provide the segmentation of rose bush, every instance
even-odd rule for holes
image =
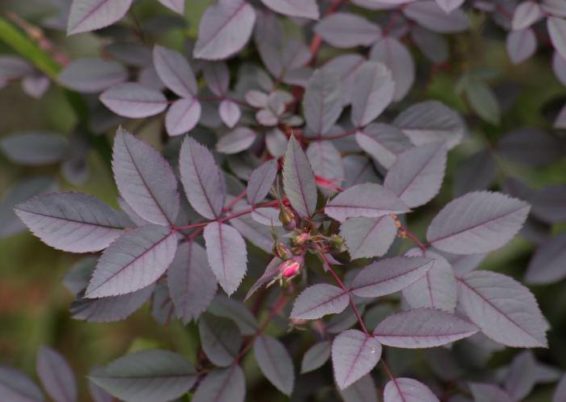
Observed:
[[[566,383],[546,336],[555,320],[545,317],[527,285],[548,285],[566,278],[565,251],[566,190],[564,184],[566,109],[564,92],[555,79],[566,85],[566,3],[560,0],[525,1],[401,0],[243,0],[191,1],[74,0],[57,2],[47,17],[27,19],[13,13],[0,20],[0,37],[15,53],[0,57],[0,84],[21,81],[24,92],[38,98],[51,86],[64,94],[75,115],[75,127],[67,134],[43,130],[12,133],[1,138],[0,149],[10,162],[35,168],[60,164],[60,176],[22,179],[6,195],[2,205],[6,237],[27,228],[47,245],[67,253],[88,254],[72,266],[64,282],[75,298],[69,309],[74,319],[102,323],[124,320],[147,304],[154,319],[165,326],[177,321],[195,341],[192,354],[146,347],[89,372],[90,395],[94,400],[227,402],[276,400],[311,401],[517,401],[530,397],[566,401]],[[37,371],[45,392],[57,402],[78,401],[76,379],[64,358],[49,347],[38,352]],[[20,371],[0,369],[0,400],[43,401],[42,391]],[[111,174],[117,189],[114,207],[78,190],[90,176]],[[507,81],[489,58],[504,58],[509,72],[540,59],[546,79],[536,85],[529,76]],[[98,54],[71,58],[65,43],[75,36],[92,36]],[[535,175],[544,168],[559,177],[548,186]],[[92,154],[110,169],[88,169]],[[65,30],[70,39],[57,38],[57,30]],[[58,192],[55,182],[72,190]],[[506,347],[530,350],[510,352]]]

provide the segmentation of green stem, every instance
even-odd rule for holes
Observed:
[[[40,71],[46,75],[56,83],[61,67],[49,54],[42,49],[24,33],[4,18],[0,17],[0,41],[4,42],[24,58],[30,62]],[[110,144],[108,140],[105,136],[93,134],[88,128],[87,123],[89,120],[88,109],[82,97],[77,93],[68,90],[64,90],[65,95],[76,116],[79,123],[79,130],[85,134],[89,142],[98,153],[108,167],[111,167],[112,152]]]
[[[0,40],[4,42],[18,53],[24,58],[32,63],[39,70],[55,81],[61,68],[59,64],[47,53],[12,24],[0,16]]]

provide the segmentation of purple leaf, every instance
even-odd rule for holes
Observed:
[[[566,235],[558,235],[542,245],[535,253],[529,264],[525,277],[525,281],[529,284],[548,284],[560,281],[566,277],[566,264],[563,262],[566,261]]]
[[[91,381],[89,381],[88,384],[89,389],[89,393],[92,398],[93,402],[113,402],[113,397],[109,393],[98,386]]]
[[[434,143],[410,149],[399,155],[396,160],[387,173],[383,186],[394,192],[408,206],[412,208],[423,205],[430,201],[439,191],[444,177],[446,165],[447,153],[446,146],[442,143]]]
[[[136,83],[124,83],[111,87],[100,95],[100,101],[109,109],[113,112],[121,116],[131,118],[142,118],[152,116],[163,112],[167,106],[167,101],[161,92]]]
[[[319,19],[319,9],[316,0],[262,0],[262,3],[274,11],[278,12],[278,13],[292,17],[299,17],[313,19]]]
[[[427,231],[427,239],[432,245],[440,250],[456,254],[470,254],[483,253],[497,249],[503,246],[513,238],[523,225],[529,212],[530,206],[522,201],[507,196],[503,194],[483,191],[469,193],[452,201],[437,214],[431,223]]]
[[[336,314],[341,312],[348,306],[349,300],[348,292],[332,285],[324,284],[318,284],[306,288],[296,299],[291,314],[291,319],[300,319],[311,320],[318,319],[329,314]]]
[[[451,343],[468,337],[474,334],[478,331],[477,327],[469,322],[449,313],[433,309],[422,308],[407,311],[391,315],[379,323],[373,333],[377,340],[384,345],[401,348],[416,349],[435,347]]]
[[[353,186],[342,192],[332,199],[325,207],[325,213],[329,216],[341,222],[345,221],[347,218],[356,217],[378,218],[392,213],[395,214],[408,212],[409,208],[391,191],[377,184],[367,183]]]
[[[490,384],[474,383],[469,384],[470,389],[475,401],[490,402],[509,402],[513,401],[509,395],[503,390],[499,387],[495,385]]]
[[[384,64],[391,71],[395,85],[395,91],[394,100],[398,101],[405,97],[415,80],[415,65],[412,57],[406,46],[393,37],[384,37],[373,46],[370,53],[370,59]]]
[[[424,145],[432,142],[443,141],[446,143],[446,147],[450,150],[461,142],[466,130],[462,119],[458,113],[438,101],[426,101],[414,105],[401,112],[394,121],[394,125],[400,128],[410,139],[416,146]]]
[[[277,128],[273,128],[267,132],[265,137],[266,147],[269,152],[273,157],[278,158],[283,156],[287,148],[288,141],[287,138],[283,132]]]
[[[231,225],[238,230],[243,237],[250,242],[267,253],[272,253],[274,244],[273,235],[273,228],[257,222],[255,219],[250,216],[242,216],[230,220]]]
[[[327,362],[330,357],[331,353],[331,341],[322,341],[315,344],[306,351],[303,357],[301,365],[301,374],[311,372],[323,366]]]
[[[257,137],[256,133],[249,128],[245,127],[239,127],[225,135],[220,138],[216,145],[216,150],[221,153],[228,154],[235,154],[244,151],[252,146]]]
[[[43,386],[51,398],[56,402],[73,402],[77,401],[77,389],[75,376],[72,371],[67,362],[58,352],[48,347],[42,347],[38,353],[37,360],[37,373]]]
[[[533,214],[538,218],[546,222],[551,223],[563,222],[566,221],[566,185],[556,185],[554,186],[548,186],[536,191],[530,201],[533,205]]]
[[[292,81],[293,73],[304,71],[303,67],[309,62],[312,56],[308,47],[300,40],[293,39],[286,37],[281,22],[275,15],[264,13],[259,20],[255,32],[255,40],[261,59],[271,74],[284,82]],[[265,107],[267,104],[260,105],[257,103],[258,107]],[[300,83],[295,83],[304,86],[304,82]],[[256,99],[260,104],[262,99]],[[264,88],[269,90],[272,88]]]
[[[25,230],[26,226],[21,219],[17,217],[15,207],[20,203],[24,202],[37,195],[47,191],[53,190],[55,186],[54,181],[50,178],[41,176],[37,176],[29,179],[22,180],[9,187],[4,189],[4,195],[0,203],[0,222],[2,222],[2,226],[0,229],[0,239],[8,237],[21,232]]]
[[[198,378],[192,364],[179,355],[170,351],[156,350],[145,350],[129,354],[117,359],[102,369],[95,370],[89,377],[94,383],[109,392],[116,397],[129,402],[149,402],[159,400],[174,400],[186,393],[195,383]]]
[[[19,57],[15,56],[8,55],[0,56],[0,83],[4,84],[9,81],[14,80],[20,79],[30,74],[34,74],[34,69],[31,64]]]
[[[399,128],[385,124],[379,123],[373,123],[357,132],[355,136],[356,141],[361,148],[384,167],[387,169],[391,168],[399,155],[413,146],[410,141]]]
[[[219,108],[219,113],[222,120],[229,128],[233,128],[237,124],[240,119],[241,115],[241,111],[239,106],[234,102],[230,100],[226,99],[220,103]]]
[[[433,260],[429,258],[417,257],[406,257],[398,256],[377,261],[361,270],[354,278],[351,284],[351,290],[353,294],[360,297],[375,298],[397,292],[410,285],[420,278],[430,269],[433,264]]]
[[[512,21],[512,26],[513,30],[523,30],[530,27],[534,23],[543,16],[543,13],[539,4],[538,4],[533,1],[524,1],[515,8]]]
[[[211,60],[225,59],[237,52],[243,47],[250,38],[256,18],[256,14],[253,7],[243,0],[219,0],[218,2],[208,7],[200,21],[198,37],[194,50],[194,54],[196,58]]]
[[[512,400],[517,401],[522,400],[530,394],[537,381],[537,363],[531,351],[524,351],[514,357],[507,372],[505,380],[505,388]]]
[[[449,47],[448,42],[443,36],[439,34],[417,25],[415,25],[411,31],[411,38],[422,53],[431,61],[436,64],[446,62],[449,56]]]
[[[238,326],[243,335],[254,335],[258,330],[259,325],[254,315],[250,311],[244,303],[233,298],[230,298],[220,293],[213,301],[208,310],[212,314],[233,320]]]
[[[387,383],[384,389],[384,402],[439,402],[438,398],[432,392],[428,387],[416,380],[409,378],[394,378]]]
[[[167,132],[170,136],[174,136],[181,135],[190,131],[197,125],[201,117],[202,108],[200,103],[196,97],[180,98],[173,102],[166,114],[165,119],[165,124]]]
[[[392,101],[395,91],[395,87],[391,73],[387,67],[381,63],[371,62],[367,62],[359,69],[354,82],[352,97],[352,122],[356,127],[365,126],[379,116]]]
[[[44,402],[45,400],[39,387],[24,373],[8,367],[0,366],[0,398],[3,400],[13,402]]]
[[[220,97],[225,96],[229,88],[230,74],[226,63],[222,62],[208,62],[204,64],[203,70],[203,74],[209,88],[214,94]]]
[[[364,18],[354,14],[340,12],[331,14],[325,17],[315,26],[314,30],[320,37],[331,45],[338,48],[348,48],[360,46],[369,46],[378,40],[381,35],[381,29],[376,25],[370,22]]]
[[[334,186],[340,186],[345,176],[344,168],[341,155],[331,141],[315,141],[310,144],[307,149],[306,154],[314,173],[317,177],[325,179],[330,182]]]
[[[542,130],[534,128],[527,127],[515,130],[502,137],[497,144],[498,153],[505,158],[517,163],[534,166],[544,166],[560,160],[563,156],[562,144],[560,140],[554,136]]]
[[[415,20],[420,25],[435,32],[444,33],[453,33],[465,31],[469,28],[470,23],[467,16],[463,11],[458,9],[454,10],[448,14],[435,2],[431,0],[423,0],[425,1],[412,2],[402,9],[404,13],[409,19]]]
[[[376,390],[377,388],[370,374],[368,374],[347,388],[343,390],[338,390],[341,396],[345,402],[374,402],[378,400],[377,392]]]
[[[343,102],[341,94],[342,90],[342,85],[337,75],[325,69],[315,71],[309,80],[303,98],[303,106],[306,123],[308,128],[313,132],[317,134],[325,134],[331,129],[342,112],[343,108]]]
[[[158,0],[161,4],[173,11],[181,15],[184,15],[185,9],[185,0]]]
[[[171,298],[175,307],[176,316],[186,324],[193,319],[197,319],[200,314],[205,311],[216,294],[217,286],[216,279],[210,268],[204,248],[195,242],[187,242],[179,245],[176,256],[168,270],[167,277],[167,281]]]
[[[365,258],[380,257],[386,254],[395,239],[397,232],[397,228],[395,222],[391,216],[386,215],[378,218],[350,218],[345,220],[341,226],[340,233],[344,239],[350,255],[352,259]]]
[[[497,174],[497,168],[495,160],[492,153],[488,150],[483,150],[474,154],[462,161],[461,165],[456,168],[453,181],[454,185],[454,196],[460,196],[469,192],[488,189],[496,178]]]
[[[248,291],[244,300],[248,300],[251,296],[261,288],[268,284],[279,275],[280,271],[280,265],[283,261],[275,256],[268,264],[260,278],[252,285]]]
[[[427,307],[445,311],[453,314],[456,308],[458,292],[456,280],[450,263],[442,256],[432,251],[428,251],[423,255],[434,260],[433,264],[425,274],[411,285],[403,289],[403,296],[411,308],[420,308]],[[405,255],[412,256],[423,256],[421,249],[412,249]]]
[[[455,255],[447,253],[442,253],[452,267],[453,271],[456,276],[465,274],[474,270],[478,267],[485,258],[486,254],[459,255]]]
[[[480,118],[494,125],[500,125],[501,113],[499,102],[494,92],[487,84],[484,80],[471,77],[466,80],[464,86],[464,91],[470,107]]]
[[[73,0],[70,11],[67,28],[67,34],[69,35],[96,30],[113,24],[125,16],[132,3],[132,0]]]
[[[39,100],[48,90],[50,85],[50,81],[48,77],[38,73],[38,74],[29,75],[23,78],[21,83],[23,91],[29,96]]]
[[[547,13],[558,17],[566,17],[566,5],[560,0],[543,0],[541,4],[542,9]]]
[[[234,322],[226,318],[222,318],[209,315],[204,315],[199,320],[198,326],[202,349],[210,361],[214,364],[221,367],[228,367],[234,362],[240,350],[243,340],[239,330]]]
[[[518,64],[523,62],[532,56],[537,49],[537,39],[533,30],[529,28],[524,30],[510,32],[507,36],[507,53],[513,64]]]
[[[95,198],[87,195],[76,193],[49,193],[39,195],[15,207],[15,213],[37,237],[52,247],[65,251],[78,253],[99,251],[107,247],[122,234],[124,228],[128,223],[125,217]]]
[[[179,164],[181,179],[187,197],[192,207],[202,216],[209,219],[213,219],[219,216],[224,206],[225,196],[225,187],[224,178],[215,161],[213,156],[208,149],[192,138],[187,137],[184,141],[180,151]]]
[[[555,51],[553,56],[553,60],[552,64],[555,75],[561,83],[565,86],[566,86],[566,59],[562,57],[559,53]]]
[[[215,370],[206,375],[198,387],[192,399],[192,402],[244,402],[246,391],[246,387],[244,374],[240,366],[235,364],[227,368]]]
[[[554,392],[552,402],[563,402],[566,398],[566,375],[563,375],[556,388]]]
[[[464,0],[436,0],[437,5],[446,13],[449,14],[454,10],[460,7],[464,2]]]
[[[106,297],[95,299],[84,298],[79,296],[70,306],[70,313],[74,319],[92,322],[112,322],[124,320],[140,308],[151,296],[154,290],[154,285],[149,286],[134,292],[123,295]]]
[[[337,75],[342,83],[342,92],[341,96],[343,104],[346,105],[351,102],[353,89],[353,84],[360,67],[366,62],[365,58],[357,54],[344,54],[336,57],[327,62],[323,67],[323,69],[328,71],[333,75]]]
[[[187,98],[191,98],[196,95],[198,90],[195,78],[191,68],[186,58],[176,51],[160,46],[155,46],[153,50],[153,62],[157,73],[161,81],[172,91],[181,97]]]
[[[547,347],[546,332],[548,325],[541,313],[534,297],[527,288],[511,278],[497,273],[485,271],[473,271],[457,279],[459,288],[459,304],[470,320],[480,327],[481,331],[491,339],[504,345],[515,347]]]
[[[300,216],[307,217],[313,214],[316,208],[317,200],[317,190],[314,175],[312,169],[306,156],[300,145],[293,136],[289,141],[284,161],[283,174],[283,185],[285,193],[289,200],[292,206]]]
[[[235,229],[227,225],[216,222],[212,222],[205,227],[204,236],[209,263],[220,285],[229,296],[236,291],[245,275],[247,268],[247,255],[245,242],[239,232]]]
[[[121,195],[131,208],[141,217],[149,222],[166,226],[174,223],[179,212],[180,197],[177,191],[177,180],[171,167],[159,152],[123,129],[119,128],[114,143],[112,168],[117,185]]]
[[[0,148],[3,154],[11,161],[18,164],[32,166],[39,166],[52,164],[60,161],[65,155],[69,148],[68,140],[62,135],[47,131],[25,131],[3,137],[0,141]]]
[[[381,356],[382,348],[375,338],[369,336],[358,330],[347,330],[338,335],[334,340],[332,344],[332,359],[335,379],[339,389],[342,390],[348,387],[370,372],[377,364]]]
[[[557,52],[564,58],[566,59],[566,19],[562,18],[554,17],[549,17],[547,20],[547,27],[550,37],[552,43]]]
[[[250,176],[247,187],[246,194],[249,203],[252,205],[259,203],[269,194],[276,177],[278,168],[277,161],[274,159],[264,163],[253,171]]]
[[[566,105],[562,107],[562,108],[556,117],[556,118],[553,124],[553,127],[557,129],[566,129]]]
[[[176,233],[165,227],[156,225],[148,225],[127,232],[110,245],[104,252],[100,258],[85,295],[88,298],[94,298],[127,294],[146,287],[159,279],[169,266],[174,258],[177,247],[178,238]]]
[[[115,85],[126,81],[128,77],[127,71],[124,66],[117,62],[94,58],[81,58],[73,61],[63,69],[58,78],[59,82],[64,86],[79,92],[90,93],[94,93],[102,91]]]
[[[262,335],[255,339],[253,348],[255,358],[261,370],[267,379],[279,390],[286,395],[290,396],[293,391],[295,379],[294,369],[292,360],[287,350],[283,344],[273,337]]]

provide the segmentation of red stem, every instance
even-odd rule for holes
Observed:
[[[277,300],[274,304],[268,316],[261,325],[258,329],[247,341],[239,353],[234,359],[233,364],[238,364],[252,346],[255,340],[264,333],[267,328],[269,324],[281,311],[286,305],[288,301],[288,298],[286,294],[282,292],[279,296]]]
[[[322,38],[317,34],[315,34],[311,41],[309,48],[311,53],[311,59],[309,64],[313,66],[316,64],[316,60],[322,44]],[[327,16],[336,12],[342,4],[344,2],[348,0],[334,0],[326,11],[324,15]]]
[[[325,255],[323,251],[319,247],[319,254],[325,266],[330,273],[333,277],[335,281],[341,289],[347,292],[349,296],[350,305],[355,315],[358,322],[364,333],[368,336],[372,336],[368,330],[362,318],[361,314],[354,301],[352,295],[347,287],[342,280],[334,270]]]

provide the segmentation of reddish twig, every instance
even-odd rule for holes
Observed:
[[[309,48],[311,53],[311,58],[309,64],[313,66],[315,65],[318,54],[320,50],[322,43],[322,38],[317,34],[315,34],[311,41]],[[340,7],[346,0],[334,0],[326,11],[324,15],[327,16],[336,12]]]

